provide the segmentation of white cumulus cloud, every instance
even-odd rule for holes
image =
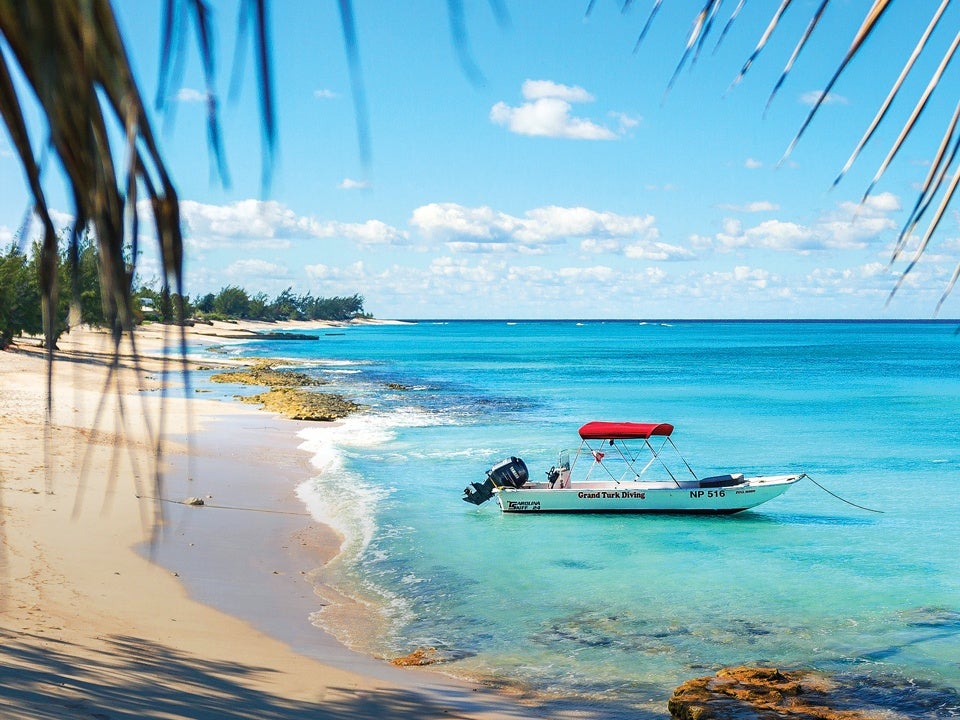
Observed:
[[[845,97],[834,93],[828,93],[824,98],[822,90],[811,90],[800,95],[800,103],[811,106],[815,105],[823,96],[823,104],[848,104],[849,100]]]
[[[345,281],[359,285],[367,279],[366,269],[362,261],[358,261],[345,266],[331,266],[324,264],[315,264],[303,266],[309,279],[316,281]]]
[[[886,238],[897,228],[891,214],[901,209],[899,199],[891,193],[883,193],[872,197],[862,204],[847,202],[838,203],[834,210],[821,216],[816,222],[810,225],[776,219],[770,219],[747,228],[738,220],[727,218],[724,222],[722,231],[711,238],[697,237],[694,243],[697,247],[714,247],[717,251],[726,252],[742,249],[764,249],[804,254],[829,250],[863,249]],[[757,205],[754,210],[775,211],[777,206]],[[745,211],[754,206],[750,205],[736,210]]]
[[[361,190],[370,188],[369,182],[361,180],[356,180],[349,178],[344,178],[338,186],[339,189],[348,190]]]
[[[584,89],[578,86],[569,86],[545,80],[528,80],[523,83],[521,90],[524,98],[532,100],[543,98],[552,98],[561,99],[572,103],[593,102],[595,98]]]
[[[207,102],[209,98],[208,92],[200,91],[190,88],[180,88],[176,94],[176,99],[180,102],[192,103]]]
[[[738,212],[746,213],[769,212],[778,210],[780,206],[775,203],[767,201],[753,201],[741,205],[729,204],[722,204],[718,206],[722,209]]]
[[[472,208],[453,203],[432,203],[415,209],[410,222],[425,238],[446,243],[449,249],[459,252],[500,252],[541,253],[551,246],[564,244],[569,240],[580,240],[581,248],[587,252],[614,252],[622,250],[628,243],[655,243],[660,236],[653,215],[623,215],[580,207],[547,206],[530,210],[520,217],[497,211],[487,206]]]
[[[581,241],[580,245],[580,249],[584,252],[602,254],[600,253],[616,254],[622,252],[623,248],[622,243],[616,240],[608,239],[587,238]]]
[[[637,121],[622,114],[614,115],[619,123],[619,133],[595,122],[572,114],[572,104],[594,102],[593,96],[581,87],[564,85],[545,80],[528,80],[523,83],[522,92],[525,102],[515,107],[502,101],[495,104],[490,111],[490,118],[493,123],[504,126],[513,133],[531,136],[588,140],[614,140],[630,128],[636,125]]]
[[[363,245],[406,244],[405,233],[378,220],[369,220],[362,223],[346,223],[335,221],[321,221],[309,216],[301,216],[279,202],[248,199],[222,206],[186,201],[181,202],[181,213],[188,238],[194,246],[205,248],[232,246],[253,247],[290,248],[293,240],[322,239],[344,239]]]
[[[274,279],[288,277],[288,269],[282,265],[259,259],[240,259],[227,266],[224,271],[227,276],[238,279],[253,278],[259,281],[265,278]]]
[[[682,247],[661,242],[646,242],[627,245],[624,249],[625,256],[629,258],[657,261],[693,260],[697,256],[691,251]]]

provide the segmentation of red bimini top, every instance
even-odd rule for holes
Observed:
[[[585,440],[589,439],[600,440],[629,439],[647,439],[652,436],[670,436],[674,428],[672,424],[662,423],[610,422],[595,421],[584,424],[579,430],[580,437]]]

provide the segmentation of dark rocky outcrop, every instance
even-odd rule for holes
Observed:
[[[267,332],[265,333],[259,333],[252,337],[253,339],[274,340],[318,340],[320,335],[302,333],[284,332]]]
[[[866,710],[843,708],[848,703],[842,691],[834,698],[838,688],[830,679],[813,673],[781,671],[774,668],[733,667],[721,670],[714,676],[697,678],[684,683],[676,689],[668,704],[671,717],[680,720],[865,720],[879,719],[882,715]]]

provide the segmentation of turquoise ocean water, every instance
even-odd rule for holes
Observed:
[[[677,684],[730,664],[765,663],[787,668],[813,668],[889,688],[891,702],[912,717],[960,716],[960,339],[951,323],[426,321],[405,325],[372,325],[319,330],[320,340],[246,343],[217,348],[214,352],[285,358],[331,382],[324,390],[341,392],[371,408],[333,427],[309,428],[300,435],[319,472],[297,492],[315,516],[339,529],[347,539],[342,553],[323,579],[367,603],[381,631],[357,637],[329,628],[355,649],[389,658],[422,647],[437,648],[446,672],[511,681],[536,691],[659,709]],[[802,471],[840,496],[881,514],[846,505],[806,479],[778,499],[731,517],[502,515],[493,501],[479,508],[461,501],[462,489],[507,455],[521,456],[537,479],[554,463],[557,451],[578,446],[577,427],[590,420],[666,421],[675,425],[674,440],[700,476],[731,472],[770,474]]]

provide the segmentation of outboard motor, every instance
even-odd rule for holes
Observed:
[[[494,489],[501,487],[521,488],[529,478],[528,468],[522,459],[515,457],[511,457],[500,462],[487,471],[487,480],[482,483],[472,483],[464,489],[464,501],[479,505],[492,498]]]
[[[483,483],[474,482],[464,489],[464,493],[463,500],[479,506],[492,498],[494,486],[492,480],[488,479]]]
[[[493,466],[487,473],[488,478],[492,480],[497,487],[508,487],[519,488],[523,486],[529,478],[528,468],[522,459],[515,457],[510,457]]]

